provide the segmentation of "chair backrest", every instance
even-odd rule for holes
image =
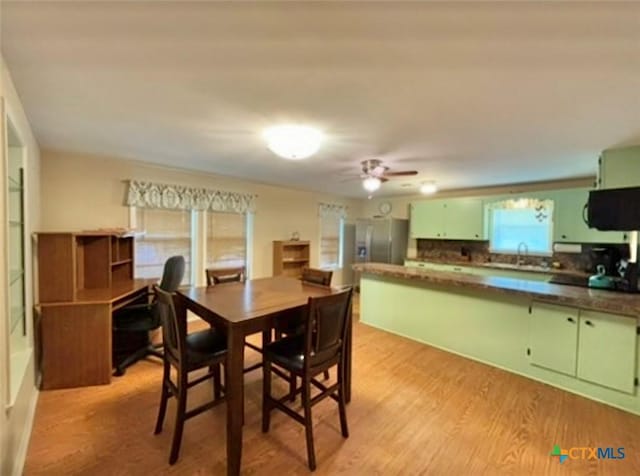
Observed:
[[[302,271],[302,281],[306,283],[316,284],[324,286],[330,286],[332,277],[333,271],[329,270],[323,270],[305,267]]]
[[[206,276],[207,286],[212,286],[218,284],[233,282],[242,282],[245,277],[245,267],[235,267],[233,268],[214,268],[206,269]]]
[[[163,344],[164,352],[174,359],[177,363],[182,362],[185,357],[186,329],[186,320],[183,322],[177,318],[173,296],[173,293],[164,290],[158,286],[154,286],[156,298],[156,307],[162,323]]]
[[[313,367],[333,358],[342,353],[351,314],[352,288],[349,288],[339,293],[315,298],[311,297],[308,301],[308,309],[305,333],[305,365]]]
[[[171,256],[165,263],[161,282],[159,286],[165,291],[172,293],[176,291],[180,284],[184,276],[185,270],[185,260],[183,256]]]

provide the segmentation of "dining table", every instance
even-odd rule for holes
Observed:
[[[271,331],[278,316],[291,315],[290,310],[298,308],[302,310],[310,298],[326,296],[341,292],[344,288],[322,286],[306,283],[293,277],[283,276],[276,276],[238,282],[228,283],[205,287],[195,287],[181,288],[176,292],[175,301],[178,318],[187,319],[187,310],[192,312],[215,328],[225,332],[227,340],[226,389],[227,418],[226,429],[227,470],[229,476],[240,475],[242,450],[242,439],[244,419],[244,352],[246,336],[257,333],[262,333],[263,345],[271,341]],[[345,399],[350,402],[351,390],[351,312],[348,321],[348,326],[345,356]]]

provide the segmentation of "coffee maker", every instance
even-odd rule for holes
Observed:
[[[633,231],[629,233],[629,259],[625,263],[623,259],[618,266],[618,271],[621,277],[616,283],[616,287],[615,289],[626,292],[638,292],[638,265],[637,261],[638,241],[638,231]]]

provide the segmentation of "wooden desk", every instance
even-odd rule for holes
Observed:
[[[109,288],[85,289],[78,290],[75,301],[42,303],[36,307],[36,342],[37,358],[41,372],[41,390],[57,389],[110,383],[112,371],[112,312],[131,303],[144,299],[149,290],[150,280],[130,280],[116,283]]]
[[[179,290],[176,295],[176,309],[179,318],[186,319],[186,311],[190,310],[212,325],[225,331],[227,335],[228,355],[226,388],[227,408],[227,475],[239,476],[241,464],[243,415],[244,407],[244,346],[245,336],[258,332],[263,332],[263,340],[268,342],[274,318],[278,313],[307,305],[308,297],[319,297],[336,293],[340,290],[305,284],[296,279],[282,276],[277,276],[238,283],[231,283],[209,287],[191,288]],[[350,396],[350,376],[351,348],[350,341],[347,346],[346,385],[346,394]],[[349,341],[351,326],[349,321]]]

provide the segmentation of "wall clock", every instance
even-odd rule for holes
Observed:
[[[385,216],[389,214],[391,212],[392,208],[392,207],[391,203],[387,201],[384,201],[379,204],[378,209],[381,214],[381,215]]]

